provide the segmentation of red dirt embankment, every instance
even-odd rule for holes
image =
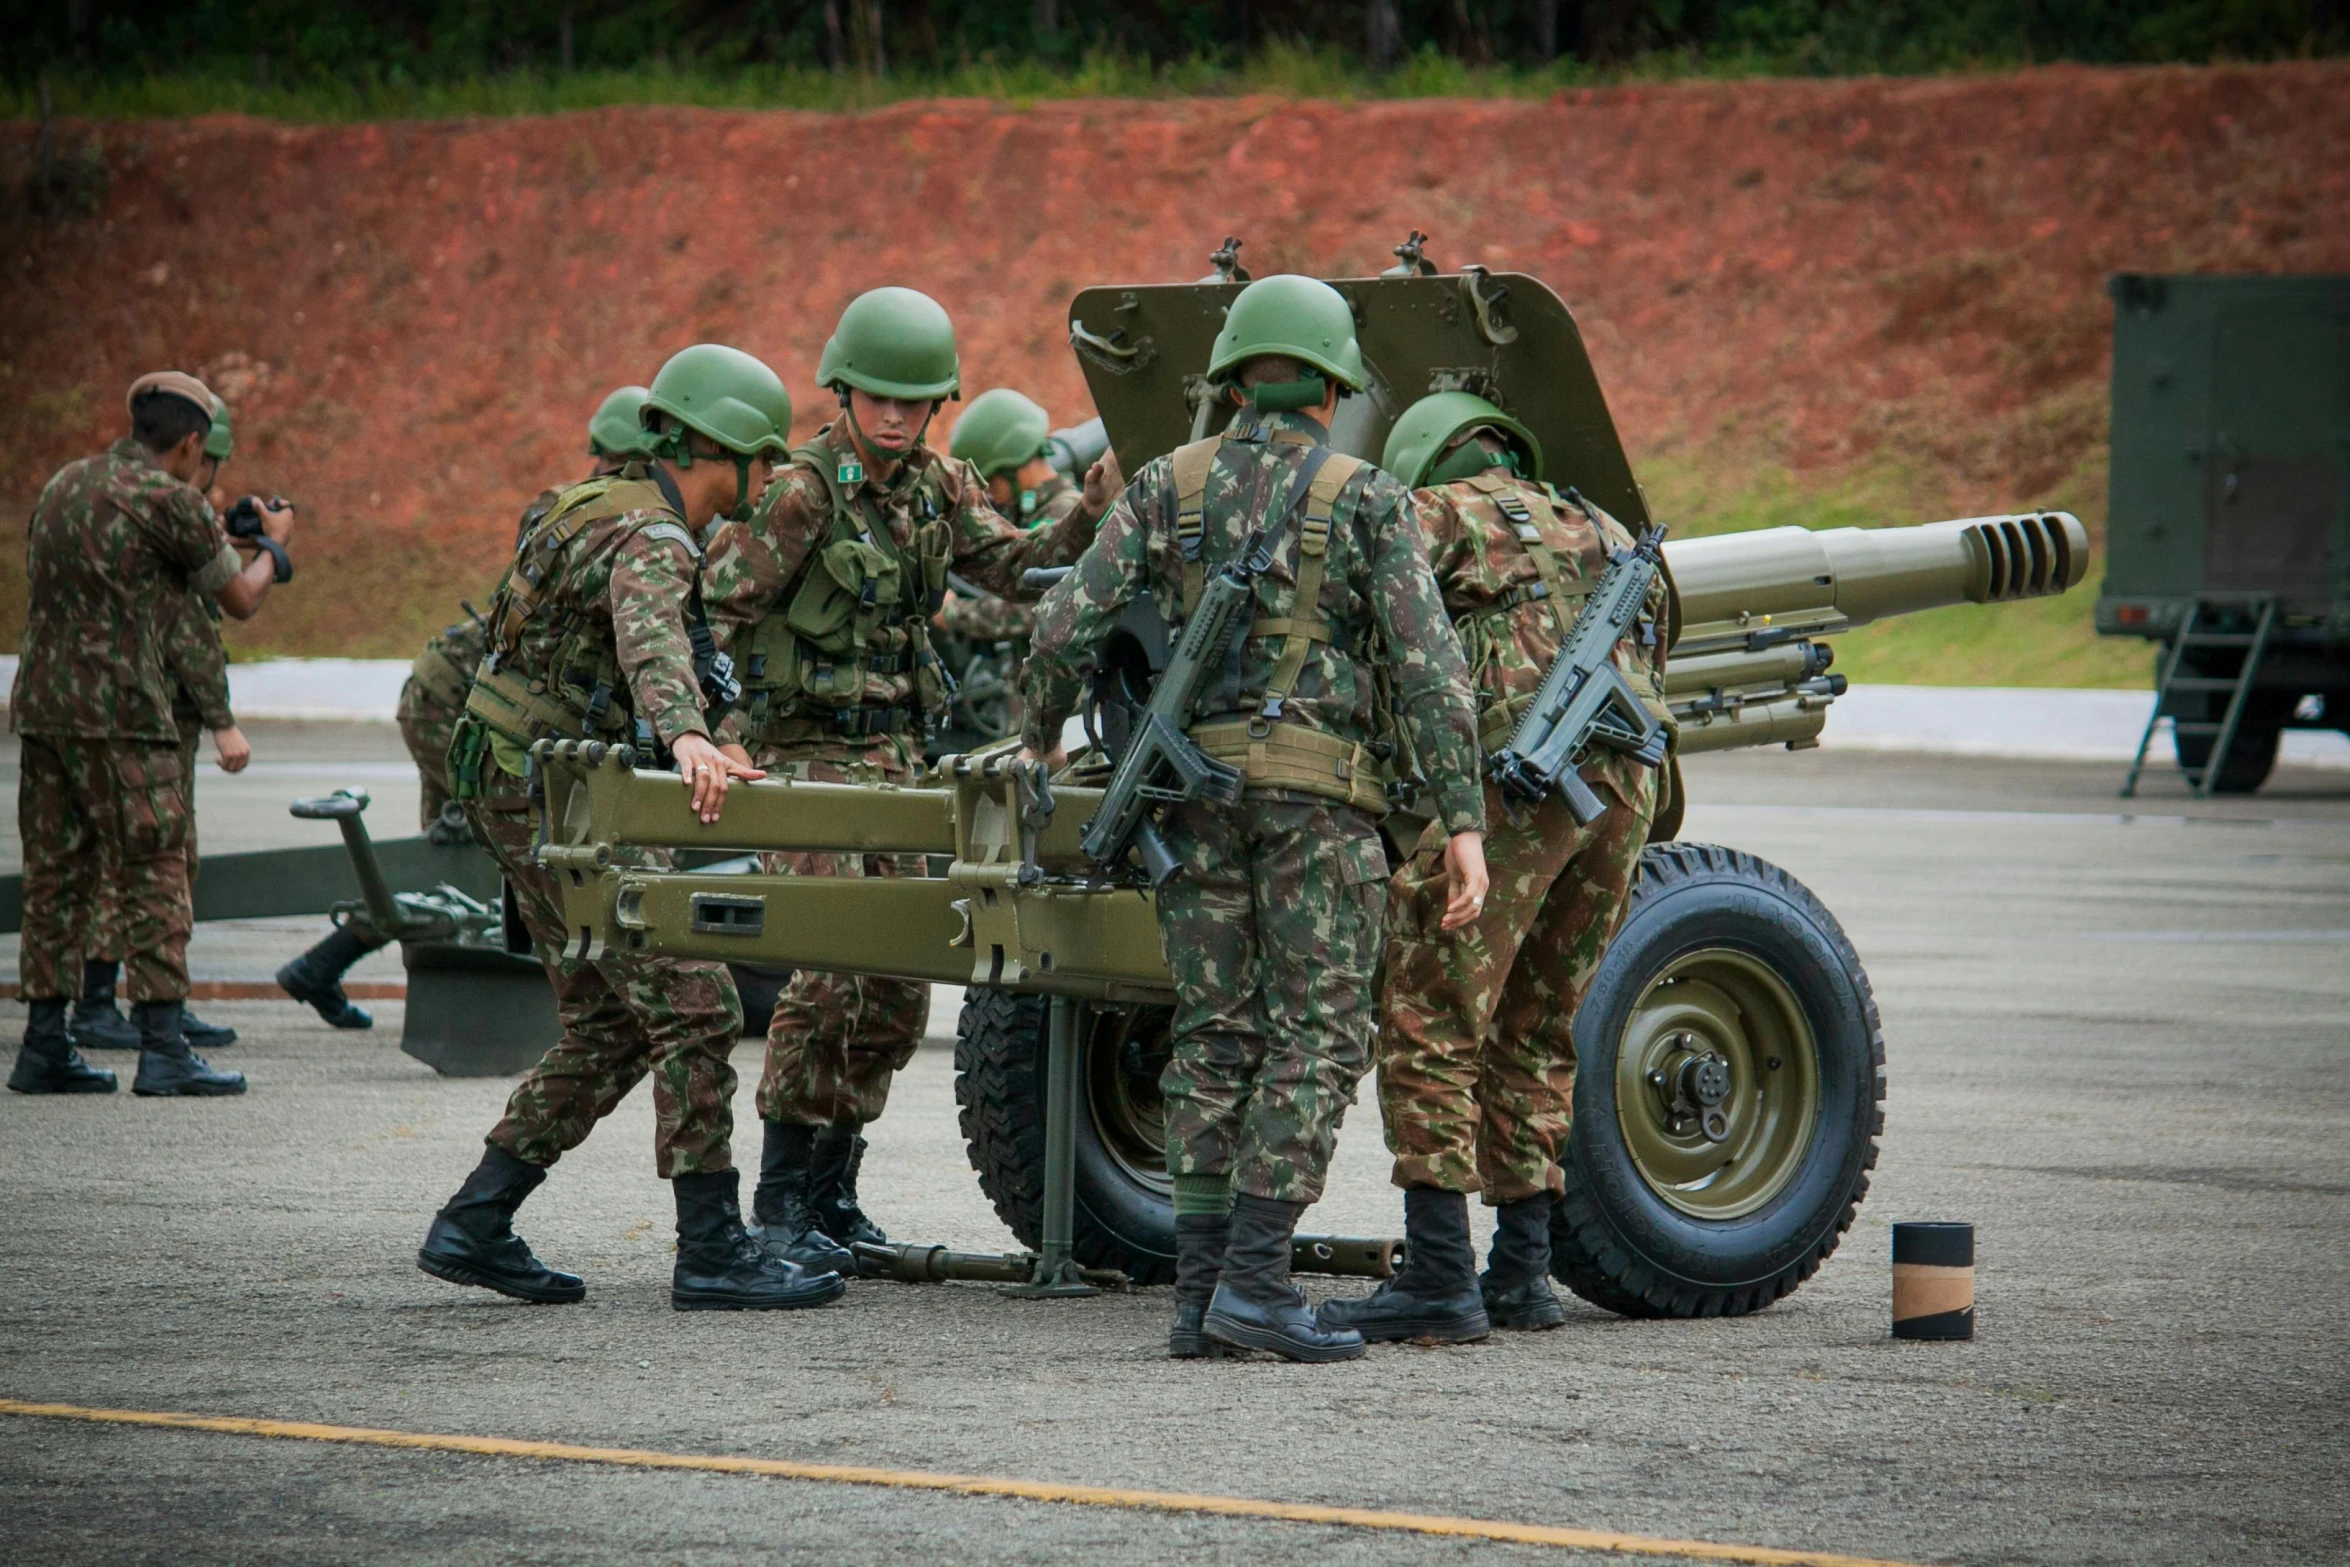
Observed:
[[[302,578],[235,640],[247,648],[402,655],[463,596],[485,592],[525,498],[583,465],[581,427],[599,394],[699,338],[735,341],[781,369],[811,430],[826,411],[810,377],[838,308],[864,287],[904,282],[941,297],[960,325],[968,386],[1024,385],[1066,419],[1087,411],[1062,328],[1067,298],[1087,282],[1197,277],[1215,240],[1238,232],[1254,270],[1375,271],[1410,226],[1432,232],[1431,256],[1536,272],[1575,306],[1636,463],[1777,462],[1804,472],[1895,461],[1935,500],[1985,509],[2053,501],[2102,514],[2083,467],[2103,441],[2110,270],[2350,271],[2350,66],[2299,65],[2198,70],[2052,70],[1957,79],[1697,84],[1592,90],[1545,101],[1334,103],[1257,100],[911,104],[854,116],[635,109],[536,119],[298,127],[228,118],[103,128],[112,186],[93,217],[0,219],[8,286],[0,304],[0,546],[0,644],[11,645],[21,614],[21,520],[48,472],[113,435],[132,374],[172,363],[209,373],[238,409],[238,486],[287,492],[303,505]],[[33,133],[21,123],[0,131],[19,169]]]

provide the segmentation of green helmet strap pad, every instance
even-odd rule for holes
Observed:
[[[1519,466],[1515,453],[1506,450],[1500,453],[1489,452],[1473,434],[1471,438],[1463,441],[1438,461],[1429,471],[1426,482],[1431,485],[1440,485],[1468,478],[1494,467],[1504,467],[1516,474]]]
[[[1320,408],[1327,397],[1329,384],[1320,374],[1309,374],[1293,381],[1260,383],[1245,389],[1248,399],[1258,408],[1267,412],[1294,411]]]

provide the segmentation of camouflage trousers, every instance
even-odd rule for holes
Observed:
[[[871,1122],[883,1114],[894,1075],[910,1062],[928,1025],[929,985],[868,976],[797,970],[783,988],[770,1023],[764,1069],[756,1097],[757,1112],[767,1123],[820,1125]],[[783,749],[762,750],[754,759],[770,776],[815,782],[908,781],[910,771],[893,747],[882,747],[858,762],[815,758]],[[774,853],[761,856],[763,868],[771,874],[842,877],[923,875],[923,857],[840,853]]]
[[[79,997],[85,956],[110,956],[91,945],[101,899],[111,892],[126,970],[124,990],[131,1002],[185,1000],[189,990],[185,953],[193,925],[189,877],[192,813],[181,747],[172,743],[24,735],[21,743],[18,824],[24,857],[20,992],[29,1001]]]
[[[1339,1125],[1369,1058],[1375,1021],[1372,1005],[1388,873],[1384,848],[1372,818],[1348,806],[1250,797],[1233,807],[1181,806],[1167,812],[1161,834],[1182,868],[1159,892],[1156,905],[1164,952],[1177,992],[1171,1059],[1162,1076],[1169,1170],[1177,1174],[1229,1174],[1232,1190],[1281,1201],[1312,1202],[1320,1196]]]
[[[420,778],[420,827],[428,832],[438,820],[451,797],[447,773],[447,755],[457,721],[463,712],[462,704],[453,706],[442,703],[411,679],[402,688],[395,713],[400,731]]]
[[[1654,772],[1639,772],[1628,804],[1603,782],[1598,788],[1611,809],[1589,827],[1580,827],[1556,795],[1515,823],[1489,784],[1486,852],[1492,885],[1482,918],[1449,935],[1438,927],[1447,900],[1439,836],[1432,832],[1393,882],[1380,1013],[1378,1092],[1395,1185],[1483,1193],[1495,1205],[1564,1189],[1559,1163],[1571,1125],[1576,1054],[1572,1031],[1575,1015],[1624,911],[1656,798]]]
[[[654,1083],[655,1169],[660,1177],[731,1169],[732,1102],[737,1080],[729,1057],[741,1027],[740,1001],[724,964],[616,954],[583,961],[565,947],[565,923],[554,878],[531,860],[535,823],[527,811],[490,808],[479,800],[466,802],[467,816],[514,889],[519,912],[554,988],[564,1036],[518,1084],[487,1141],[530,1164],[548,1166],[577,1144],[649,1073]]]
[[[83,943],[88,960],[120,963],[127,954],[119,874],[110,864],[95,892],[89,935]],[[179,720],[181,776],[186,783],[188,807],[185,854],[191,901],[199,869],[198,836],[193,783],[200,738],[205,732],[200,720],[185,715]]]

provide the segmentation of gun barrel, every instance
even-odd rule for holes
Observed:
[[[1735,649],[1757,650],[1795,637],[1832,634],[1887,617],[1963,602],[2003,602],[2061,594],[2081,582],[2089,565],[2086,528],[2068,512],[2043,512],[1950,520],[1916,526],[1812,531],[1795,526],[1671,542],[1664,547],[1679,599],[1681,630],[1675,651],[1684,657]]]

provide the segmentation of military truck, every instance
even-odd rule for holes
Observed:
[[[2196,795],[2251,792],[2268,778],[2287,728],[2350,729],[2350,277],[2121,276],[2108,284],[2115,311],[2107,574],[2094,613],[2098,633],[2154,642],[2156,701],[2121,793],[2133,795],[2160,725],[2170,722],[2178,765]]]
[[[1037,1257],[1036,1293],[1077,1292],[1084,1266],[1154,1283],[1172,1276],[1173,1222],[1158,1099],[1172,992],[1143,878],[1096,871],[1077,845],[1168,635],[1145,604],[1128,614],[1092,681],[1083,751],[1050,779],[1004,744],[944,759],[909,787],[768,782],[737,787],[714,826],[683,810],[674,780],[601,743],[541,742],[545,863],[558,873],[577,944],[880,974],[969,986],[957,1031],[957,1094],[972,1164],[998,1213]],[[1580,1014],[1575,1123],[1554,1234],[1557,1276],[1585,1299],[1633,1316],[1749,1313],[1793,1291],[1832,1251],[1865,1194],[1882,1124],[1884,1042],[1865,972],[1833,915],[1790,874],[1735,848],[1677,842],[1683,811],[1676,759],[1626,919]],[[1843,686],[1828,639],[1869,620],[1949,603],[2017,600],[2067,591],[2086,573],[2087,535],[2070,514],[2032,513],[1871,530],[1780,529],[1667,544],[1674,593],[1668,690],[1683,754],[1738,745],[1814,745]],[[1572,484],[1636,529],[1651,520],[1570,311],[1535,277],[1473,269],[1440,276],[1424,265],[1377,278],[1331,279],[1356,310],[1370,386],[1341,404],[1333,439],[1346,452],[1375,456],[1394,417],[1425,391],[1464,387],[1494,400],[1536,432],[1556,483]],[[1215,426],[1222,416],[1199,372],[1239,276],[1194,285],[1088,288],[1071,303],[1069,337],[1126,471]],[[927,854],[936,874],[895,880],[720,876],[632,865],[636,848],[822,850]],[[899,1275],[934,1278],[955,1271],[934,1252]],[[1302,1242],[1332,1267],[1365,1249]],[[998,1258],[967,1276],[1001,1277]]]

